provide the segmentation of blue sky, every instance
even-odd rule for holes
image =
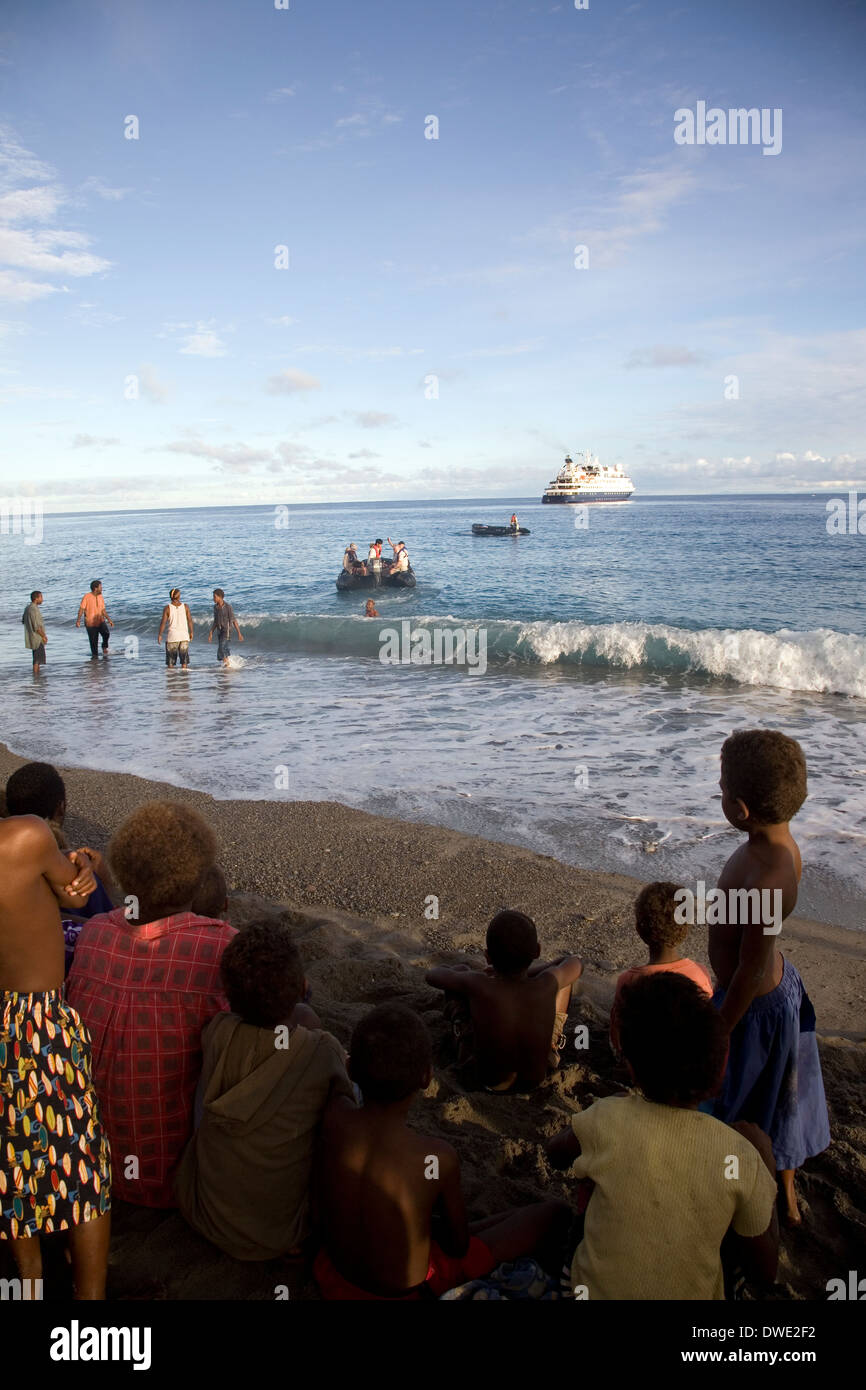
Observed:
[[[866,323],[863,300],[866,9],[856,3],[665,3],[529,3],[524,0],[374,0],[291,0],[287,11],[268,0],[47,0],[4,0],[0,16],[0,492],[39,496],[47,509],[539,494],[566,451],[592,447],[605,462],[622,462],[642,492],[778,490],[866,485]],[[765,156],[760,145],[676,145],[674,112],[707,106],[782,109],[782,152]],[[139,118],[139,139],[123,136],[128,115]],[[288,246],[288,269],[275,268],[275,247]],[[589,267],[575,268],[575,246],[587,246]],[[438,140],[424,138],[427,117],[438,118]]]

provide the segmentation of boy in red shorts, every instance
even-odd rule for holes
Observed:
[[[354,1030],[348,1071],[363,1093],[361,1108],[345,1096],[334,1097],[326,1111],[320,1164],[322,1217],[325,1243],[314,1264],[314,1273],[324,1298],[331,1300],[411,1300],[440,1295],[461,1283],[489,1274],[499,1263],[533,1251],[568,1225],[571,1212],[562,1202],[548,1201],[491,1217],[470,1227],[460,1186],[459,1162],[455,1149],[446,1141],[424,1136],[409,1128],[406,1120],[416,1094],[427,1088],[432,1077],[432,1048],[429,1034],[420,1017],[403,1005],[376,1007]]]

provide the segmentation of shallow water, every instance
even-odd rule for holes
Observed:
[[[473,538],[471,521],[506,521],[515,503],[472,502],[232,509],[48,517],[41,545],[0,536],[2,735],[15,750],[63,762],[139,773],[229,797],[328,799],[515,841],[596,868],[653,876],[714,877],[737,838],[722,818],[718,796],[718,749],[732,727],[777,726],[801,739],[810,763],[810,797],[794,824],[806,867],[798,911],[855,927],[864,925],[859,874],[866,837],[866,615],[863,607],[866,537],[827,535],[825,497],[636,499],[626,504],[593,505],[581,530],[571,508],[516,505],[530,537]],[[362,618],[365,594],[339,595],[334,587],[344,544],[388,533],[406,541],[419,579],[415,591],[377,591],[378,622]],[[178,583],[198,625],[190,672],[167,671],[155,639],[161,608]],[[73,628],[78,602],[94,576],[102,577],[114,628],[111,660],[91,663],[85,633]],[[232,669],[221,669],[206,639],[214,584],[224,587],[247,640],[234,646]],[[31,586],[44,590],[49,666],[37,685],[30,675],[19,619]],[[464,633],[471,665],[417,665],[421,633]],[[404,664],[384,665],[379,655],[395,646]]]

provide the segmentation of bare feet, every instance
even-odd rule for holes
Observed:
[[[802,1217],[799,1210],[794,1182],[795,1170],[779,1170],[778,1176],[780,1189],[779,1202],[783,1217],[788,1226],[797,1227],[802,1226]]]

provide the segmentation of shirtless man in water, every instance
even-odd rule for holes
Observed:
[[[65,1001],[63,989],[65,956],[60,907],[79,910],[97,886],[86,850],[62,854],[45,820],[31,814],[0,820],[0,874],[3,884],[0,911],[0,1164],[5,1183],[0,1201],[0,1235],[9,1243],[23,1281],[42,1278],[40,1234],[68,1230],[76,1294],[79,1299],[104,1299],[109,1235],[110,1166],[108,1146],[100,1123],[98,1105],[90,1077],[90,1038],[77,1013]]]
[[[806,763],[800,744],[778,731],[750,730],[734,733],[723,745],[721,756],[722,809],[730,824],[749,838],[726,862],[718,882],[727,902],[726,923],[708,927],[708,952],[719,986],[713,999],[730,1034],[729,1064],[713,1112],[721,1120],[754,1122],[771,1137],[788,1223],[801,1224],[794,1187],[794,1170],[831,1142],[815,1033],[815,1014],[798,972],[776,947],[777,933],[796,905],[802,867],[799,849],[788,826],[806,798]]]

